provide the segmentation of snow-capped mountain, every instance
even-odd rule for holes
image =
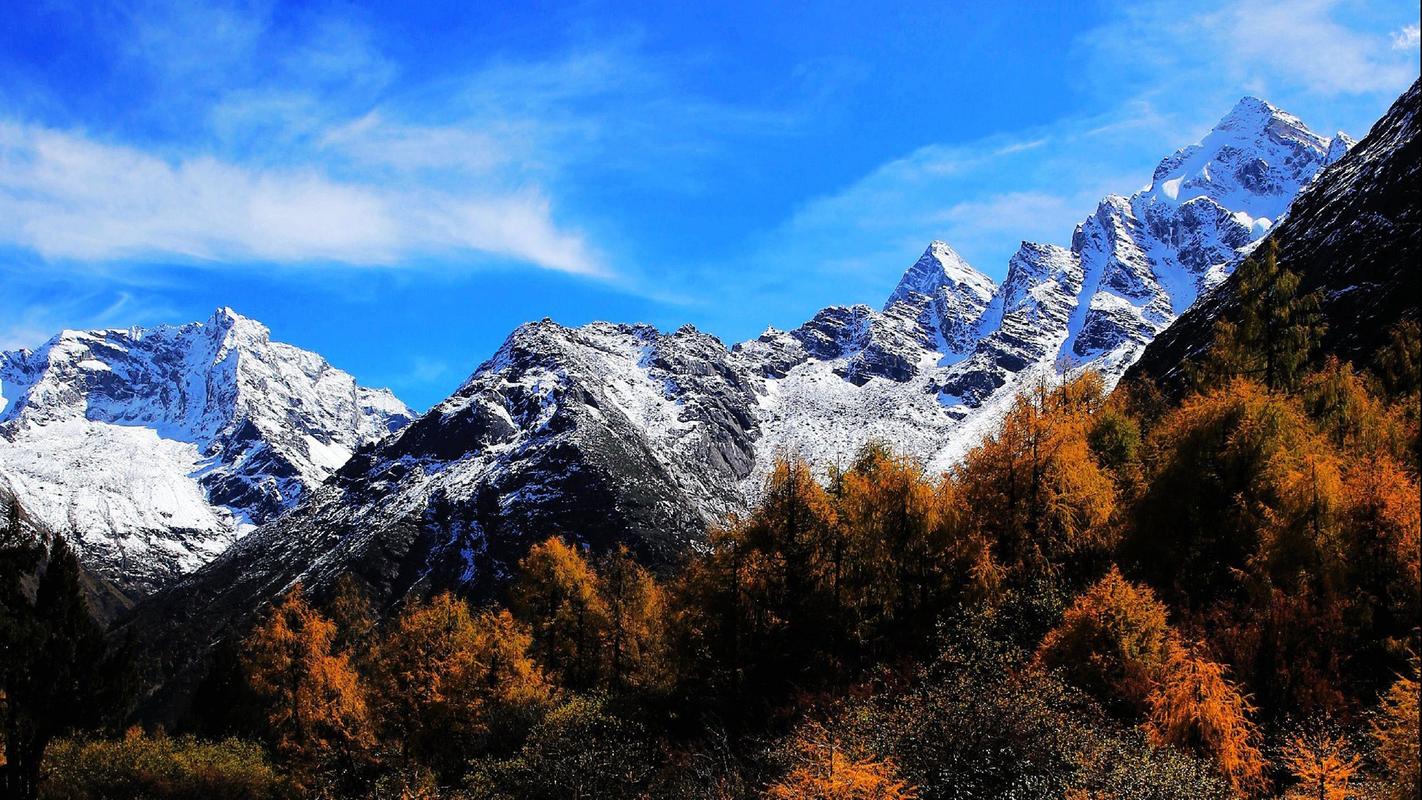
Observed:
[[[1360,364],[1367,364],[1401,319],[1417,319],[1422,287],[1422,210],[1418,203],[1422,174],[1422,142],[1417,135],[1422,104],[1422,81],[1416,81],[1346,159],[1306,186],[1290,207],[1288,215],[1269,235],[1280,245],[1279,260],[1300,276],[1299,292],[1321,292],[1324,318],[1335,321],[1323,332],[1321,351]],[[1234,317],[1240,304],[1229,280],[1186,312],[1171,328],[1153,341],[1129,373],[1176,392],[1183,383],[1182,364],[1201,355],[1211,343],[1211,332],[1218,319]]]
[[[62,332],[37,350],[0,353],[0,482],[52,530],[68,533],[88,566],[126,589],[144,593],[200,566],[225,549],[239,534],[295,505],[348,459],[353,451],[403,426],[412,415],[389,391],[366,389],[315,354],[272,341],[265,327],[224,307],[203,323],[141,329]]]
[[[828,309],[794,333],[771,332],[736,349],[751,363],[770,363],[757,451],[762,472],[777,451],[793,451],[821,463],[848,456],[869,436],[886,439],[926,460],[932,470],[949,468],[999,420],[1006,406],[1024,386],[1072,367],[1092,366],[1112,385],[1152,339],[1201,295],[1225,277],[1235,260],[1285,214],[1293,197],[1324,167],[1346,154],[1353,141],[1341,133],[1329,140],[1314,134],[1298,119],[1255,98],[1245,98],[1200,142],[1177,151],[1159,164],[1148,187],[1130,196],[1109,195],[1073,233],[1070,247],[1023,242],[999,286],[970,266],[945,243],[935,241],[906,274],[883,308]]]
[[[533,540],[558,532],[598,548],[625,541],[653,563],[671,562],[701,541],[707,527],[747,504],[778,453],[798,453],[821,466],[849,459],[867,439],[881,438],[939,468],[948,467],[999,420],[1020,387],[1072,365],[1093,364],[1114,381],[1156,334],[1229,270],[1230,263],[1284,214],[1293,195],[1333,159],[1345,157],[1348,139],[1317,137],[1296,119],[1257,100],[1244,100],[1201,142],[1165,158],[1148,187],[1129,197],[1109,196],[1072,234],[1070,247],[1024,242],[999,286],[944,244],[935,241],[903,277],[881,310],[863,306],[826,308],[794,331],[772,330],[732,348],[688,326],[667,335],[649,327],[599,323],[571,329],[546,320],[522,326],[456,393],[397,434],[358,454],[304,504],[247,537],[169,593],[169,603],[199,594],[230,614],[255,607],[298,579],[318,591],[342,572],[356,572],[388,603],[414,592],[451,588],[470,593],[492,592]],[[151,616],[178,612],[158,604]]]

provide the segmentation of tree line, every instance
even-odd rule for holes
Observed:
[[[197,695],[192,731],[121,730],[62,711],[47,719],[35,690],[84,697],[83,687],[33,680],[52,664],[5,672],[6,724],[58,737],[39,760],[16,749],[31,782],[8,789],[14,797],[800,798],[935,798],[1414,797],[1418,796],[1419,508],[1419,327],[1407,322],[1369,364],[1357,366],[1318,355],[1319,307],[1269,249],[1239,267],[1244,310],[1219,324],[1210,353],[1189,368],[1194,387],[1177,400],[1138,382],[1107,391],[1089,370],[1023,393],[994,433],[944,475],[880,442],[867,445],[850,463],[821,472],[791,457],[777,461],[752,509],[710,532],[705,546],[668,574],[652,574],[622,548],[598,554],[559,536],[534,544],[500,597],[480,606],[450,594],[413,598],[379,615],[358,578],[347,575],[318,597],[295,585],[217,659]],[[58,544],[35,592],[26,584],[5,596],[4,647],[31,640],[93,642],[71,610],[77,587],[61,577],[72,557]],[[33,574],[35,565],[20,558],[5,576]]]

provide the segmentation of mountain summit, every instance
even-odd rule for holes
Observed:
[[[383,604],[441,588],[476,594],[493,592],[533,541],[556,533],[598,549],[625,542],[652,564],[674,562],[704,537],[706,527],[747,506],[778,456],[793,452],[820,466],[846,462],[869,439],[881,439],[922,458],[932,470],[948,468],[995,426],[1020,389],[1074,367],[1091,364],[1113,383],[1159,331],[1230,270],[1236,259],[1286,211],[1289,199],[1341,152],[1281,111],[1246,101],[1203,140],[1164,159],[1150,188],[1129,196],[1109,196],[1073,232],[1070,246],[1024,243],[997,285],[942,242],[934,242],[907,271],[882,308],[831,306],[791,332],[773,329],[731,348],[689,326],[667,334],[645,325],[594,324],[572,329],[547,320],[522,326],[450,397],[405,428],[357,455],[298,507],[246,537],[146,612],[157,619],[174,611],[161,605],[197,595],[211,599],[207,620],[253,608],[298,580],[318,591],[346,571],[358,574]]]
[[[0,353],[0,482],[53,531],[70,534],[87,565],[126,589],[146,592],[204,563],[227,547],[241,531],[269,520],[298,503],[358,449],[403,426],[412,415],[389,391],[366,389],[313,353],[273,341],[266,326],[221,307],[204,323],[121,330],[63,331],[38,349]]]

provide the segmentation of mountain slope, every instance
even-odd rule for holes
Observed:
[[[655,565],[671,562],[701,541],[706,528],[747,503],[777,455],[793,451],[821,466],[848,459],[868,438],[882,438],[942,469],[955,461],[998,421],[1017,390],[1073,364],[1095,364],[1113,381],[1160,329],[1227,271],[1240,252],[1283,215],[1291,195],[1346,149],[1347,139],[1316,137],[1294,118],[1259,101],[1245,100],[1202,142],[1164,159],[1149,188],[1130,197],[1110,197],[1075,231],[1071,247],[1024,243],[999,286],[937,241],[908,270],[880,311],[864,306],[827,308],[793,331],[774,330],[731,348],[688,327],[667,335],[645,326],[598,324],[569,329],[546,320],[523,326],[454,394],[405,429],[358,454],[303,504],[263,527],[141,609],[136,625],[186,631],[165,638],[203,641],[299,581],[319,593],[345,571],[362,576],[382,605],[398,604],[405,595],[445,589],[481,595],[494,592],[532,541],[557,532],[597,550],[624,541]]]
[[[402,426],[411,414],[387,391],[366,389],[313,353],[272,341],[265,326],[221,308],[207,322],[142,329],[63,332],[35,351],[0,352],[0,479],[36,517],[53,530],[69,533],[85,565],[130,591],[147,592],[221,553],[240,533],[291,508],[346,461],[352,451]]]
[[[1332,322],[1323,339],[1322,351],[1365,363],[1400,319],[1417,319],[1422,286],[1418,266],[1422,261],[1422,206],[1419,202],[1419,184],[1422,180],[1422,144],[1418,140],[1419,114],[1422,110],[1422,82],[1413,83],[1346,158],[1322,173],[1295,201],[1286,220],[1269,234],[1278,244],[1280,264],[1300,274],[1300,292],[1322,291],[1324,316]],[[1228,280],[1153,341],[1128,375],[1154,381],[1177,391],[1183,382],[1182,367],[1186,360],[1199,358],[1210,345],[1216,320],[1231,318],[1239,308],[1232,281]]]

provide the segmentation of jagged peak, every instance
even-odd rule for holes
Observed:
[[[270,330],[263,323],[239,313],[228,306],[221,306],[215,310],[206,322],[202,323],[203,327],[219,332],[225,335],[235,330],[249,332],[256,337],[263,340],[270,340]]]
[[[1336,162],[1346,155],[1358,141],[1344,132],[1339,131],[1329,141],[1327,152],[1325,160],[1328,165]]]
[[[905,273],[884,307],[886,310],[895,304],[907,300],[913,294],[934,297],[947,288],[958,294],[968,294],[980,302],[985,302],[997,287],[990,278],[973,267],[945,241],[935,240],[928,246],[920,257]]]
[[[1263,100],[1245,96],[1213,128],[1207,142],[1212,138],[1247,139],[1269,136],[1275,139],[1304,146],[1320,152],[1326,149],[1328,140],[1312,131],[1301,119]]]

